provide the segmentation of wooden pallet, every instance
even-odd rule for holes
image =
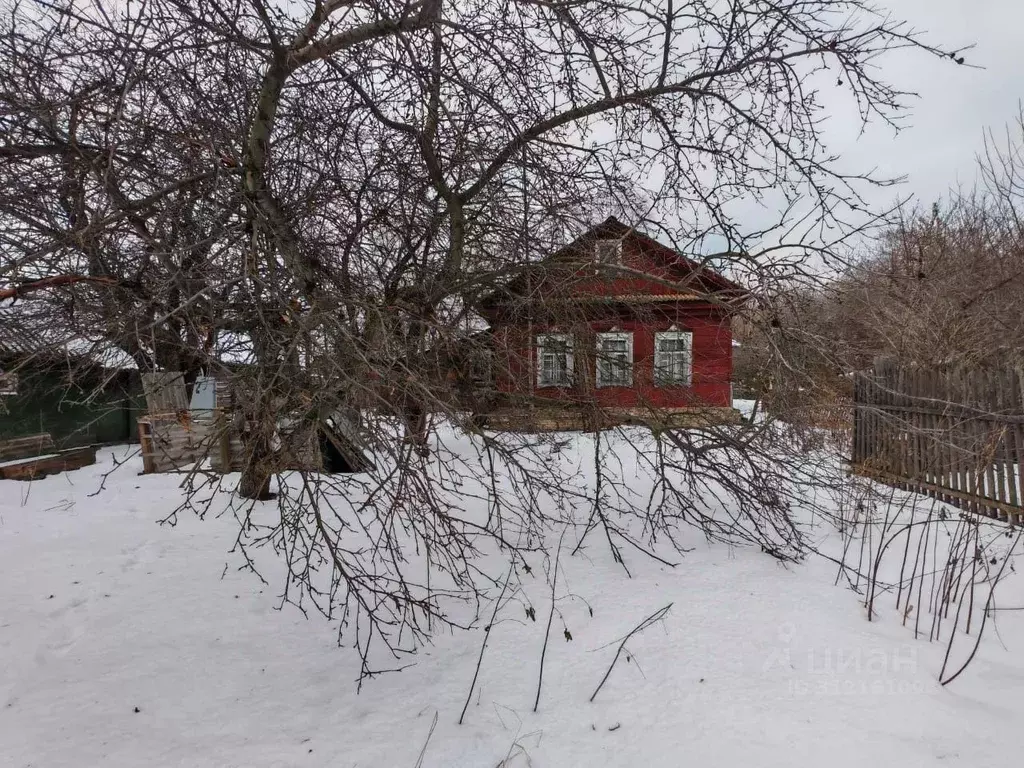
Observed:
[[[188,465],[204,460],[209,452],[213,425],[208,421],[193,420],[187,410],[169,413],[148,414],[138,419],[138,427],[144,473],[157,473],[177,471]]]

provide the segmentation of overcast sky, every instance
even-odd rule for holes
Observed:
[[[950,186],[960,183],[970,188],[977,177],[975,156],[981,151],[986,127],[1002,132],[1016,118],[1020,101],[1024,96],[1024,0],[876,0],[877,5],[891,9],[894,16],[909,20],[917,29],[931,33],[927,37],[949,48],[972,44],[976,47],[965,54],[968,62],[985,68],[973,69],[909,52],[896,52],[885,59],[883,77],[901,89],[917,92],[920,98],[912,100],[906,127],[896,135],[889,127],[875,126],[860,138],[830,127],[836,135],[844,134],[832,147],[844,156],[844,166],[860,168],[876,166],[883,176],[907,176],[907,182],[896,189],[873,190],[876,204],[887,203],[898,195],[912,194],[927,204],[945,195]]]

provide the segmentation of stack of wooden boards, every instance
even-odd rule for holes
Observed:
[[[61,450],[57,449],[51,437],[47,432],[4,441],[0,441],[0,479],[30,480],[94,464],[96,460],[96,446],[90,446]]]

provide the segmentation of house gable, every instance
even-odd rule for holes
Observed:
[[[484,303],[490,314],[503,305],[518,303],[527,297],[534,301],[617,301],[637,304],[670,301],[687,301],[720,303],[742,301],[746,293],[742,288],[709,268],[700,265],[635,229],[611,217],[524,272]],[[618,249],[610,247],[612,243],[619,243]]]

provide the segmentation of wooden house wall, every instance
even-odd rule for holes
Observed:
[[[592,254],[596,242],[604,237],[615,238],[614,233],[593,233],[579,240],[563,254],[542,265],[535,272],[516,281],[516,290],[530,296],[540,295],[546,299],[588,296],[620,296],[643,295],[663,296],[672,294],[713,292],[731,284],[709,271],[695,273],[690,265],[680,262],[678,254],[653,240],[634,232],[623,237],[620,263],[616,265],[599,266],[592,261]]]
[[[532,395],[560,401],[587,400],[606,407],[633,407],[652,406],[670,408],[705,406],[731,407],[732,339],[730,319],[719,309],[710,305],[692,306],[680,304],[661,308],[657,315],[632,316],[620,313],[589,321],[573,328],[540,324],[510,324],[498,326],[495,333],[495,361],[497,386],[500,392],[515,395]],[[655,333],[673,328],[692,332],[692,380],[690,386],[655,386],[653,374]],[[633,385],[629,387],[595,387],[595,334],[613,329],[633,334]],[[535,384],[536,346],[533,338],[542,333],[571,333],[574,338],[574,362],[576,381],[574,386],[537,388]]]

